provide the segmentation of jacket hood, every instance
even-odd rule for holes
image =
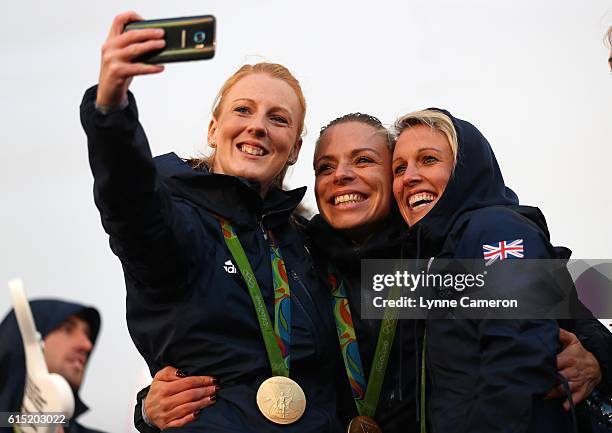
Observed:
[[[259,195],[259,182],[249,181],[240,177],[210,173],[206,167],[194,169],[184,160],[173,153],[169,153],[154,158],[157,169],[165,185],[173,195],[185,199],[198,205],[214,214],[224,217],[237,225],[250,225],[254,215],[258,217],[268,216],[269,223],[272,227],[275,221],[283,222],[293,212],[304,196],[306,187],[286,191],[274,186],[270,187],[264,199]]]
[[[0,412],[9,411],[19,411],[22,403],[26,371],[23,344],[14,311],[12,309],[0,325]],[[50,299],[30,300],[29,303],[36,326],[43,339],[70,316],[75,315],[86,321],[90,325],[92,345],[95,345],[101,322],[99,313],[95,308],[64,301]],[[73,418],[77,417],[89,408],[81,401],[77,390],[73,390],[75,401],[75,412]]]
[[[490,144],[477,128],[470,123],[452,116],[447,110],[432,108],[449,116],[456,130],[458,141],[458,153],[456,166],[443,194],[433,208],[418,222],[409,229],[410,233],[419,232],[427,242],[427,256],[435,255],[459,218],[467,212],[491,206],[518,206],[518,197],[510,188],[506,187],[498,164]]]

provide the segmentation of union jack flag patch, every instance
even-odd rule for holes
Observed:
[[[489,245],[485,244],[482,245],[483,249],[483,256],[487,261],[485,266],[489,266],[498,260],[503,260],[511,256],[518,258],[524,258],[523,252],[524,254],[523,238],[511,241],[502,241],[496,244]]]

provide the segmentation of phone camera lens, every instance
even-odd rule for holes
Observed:
[[[201,31],[199,31],[194,33],[193,39],[196,44],[201,44],[205,42],[206,36],[205,32]]]

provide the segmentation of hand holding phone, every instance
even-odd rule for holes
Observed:
[[[164,67],[158,63],[163,63],[213,58],[215,51],[215,34],[216,20],[212,15],[144,21],[136,12],[126,12],[115,17],[107,39],[103,46],[98,91],[96,102],[99,106],[114,107],[127,103],[127,92],[133,76],[158,73],[163,71]]]
[[[136,12],[126,12],[115,17],[107,38],[102,48],[102,56],[96,102],[99,106],[116,107],[127,102],[127,91],[133,77],[137,75],[155,74],[164,71],[163,65],[136,63],[132,62],[147,52],[163,49],[165,42],[163,38],[164,30],[157,28],[149,28],[136,31],[124,32],[124,27],[130,22],[143,20]]]
[[[213,58],[215,51],[215,31],[216,21],[214,16],[210,15],[189,17],[130,22],[125,27],[125,31],[158,28],[164,30],[164,39],[166,43],[164,48],[150,52],[138,57],[134,61],[152,64],[196,60]]]

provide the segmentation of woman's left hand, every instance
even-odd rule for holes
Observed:
[[[146,397],[142,404],[148,418],[161,430],[180,427],[198,418],[201,410],[216,402],[216,393],[219,388],[216,379],[209,376],[187,376],[172,366],[167,366],[157,372]]]
[[[596,358],[590,352],[585,349],[575,334],[560,328],[559,339],[564,349],[557,355],[557,370],[568,382],[574,405],[585,399],[600,382],[602,378],[600,366]],[[560,385],[552,390],[545,398],[556,398],[565,396],[564,388]],[[563,404],[565,410],[569,411],[571,407],[567,399]]]

